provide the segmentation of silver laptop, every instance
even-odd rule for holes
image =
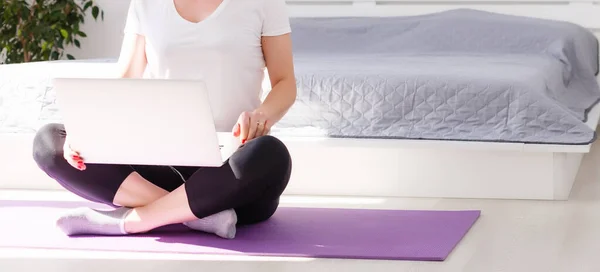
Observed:
[[[231,132],[217,133],[215,126],[206,85],[199,81],[145,79],[102,79],[58,78],[53,80],[53,85],[57,95],[57,103],[64,122],[70,144],[79,151],[86,163],[144,165],[195,166],[216,167],[221,166],[240,145]]]

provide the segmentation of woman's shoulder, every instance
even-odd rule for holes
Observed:
[[[131,0],[131,8],[136,12],[138,16],[142,17],[147,14],[153,14],[166,8],[167,3],[171,3],[168,1],[174,1],[172,0],[166,0],[162,1],[152,0]]]
[[[266,6],[273,4],[281,3],[285,3],[285,0],[222,0],[225,1],[233,2],[228,4],[230,4],[246,6],[252,6],[257,7],[262,9]]]
[[[141,10],[148,10],[159,9],[163,8],[173,1],[174,0],[163,0],[159,1],[155,0],[131,0],[131,5],[133,5],[136,9]]]

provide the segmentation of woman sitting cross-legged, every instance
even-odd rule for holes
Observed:
[[[150,78],[203,80],[216,100],[228,106],[214,108],[217,129],[230,131],[242,142],[239,148],[222,167],[145,166],[108,164],[86,164],[76,148],[69,145],[67,132],[62,124],[47,124],[39,130],[34,140],[33,155],[40,169],[71,192],[91,201],[115,206],[113,210],[97,210],[85,207],[70,211],[57,220],[57,225],[68,235],[122,235],[147,232],[160,226],[182,223],[195,230],[212,233],[225,238],[234,238],[237,224],[254,224],[269,219],[278,208],[280,196],[288,184],[292,165],[289,153],[284,144],[276,138],[268,135],[271,127],[282,118],[295,101],[296,87],[293,68],[289,20],[286,13],[284,0],[180,0],[152,1],[132,0],[125,29],[126,33],[119,58],[120,76],[126,78]],[[268,71],[272,89],[262,103],[260,98],[265,66]]]

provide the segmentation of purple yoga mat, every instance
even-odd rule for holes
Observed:
[[[0,248],[40,248],[173,253],[218,254],[293,257],[372,259],[443,261],[468,231],[480,215],[480,211],[418,211],[282,208],[267,222],[239,228],[236,239],[227,240],[198,232],[190,231],[182,225],[174,225],[161,228],[147,234],[116,237],[67,237],[54,226],[55,218],[70,208],[85,205],[94,205],[87,203],[57,202],[0,201]]]

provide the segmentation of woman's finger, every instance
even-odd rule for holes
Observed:
[[[259,137],[264,135],[265,131],[266,124],[266,120],[265,116],[262,112],[258,111],[259,112],[253,112],[253,119],[250,121],[253,122],[256,126],[256,131],[252,138],[251,136],[249,139],[251,139]]]
[[[267,120],[265,123],[265,130],[264,135],[269,135],[271,131],[272,124]]]
[[[67,162],[73,167],[80,170],[84,170],[86,169],[86,165],[84,163],[83,158],[82,158],[78,155],[71,153],[67,154],[66,152],[64,156],[64,157]]]
[[[257,138],[265,135],[266,125],[266,121],[260,120],[259,119],[257,126],[257,128],[255,137]]]
[[[233,136],[235,137],[239,137],[240,135],[240,125],[241,124],[237,123],[236,124],[232,130]]]
[[[73,149],[69,146],[70,154],[69,152],[69,156],[75,161],[78,162],[83,162],[83,159],[80,154],[77,150]]]
[[[66,161],[73,167],[79,170],[85,170],[86,168],[83,158],[80,156],[79,152],[73,149],[68,143],[69,142],[65,142],[65,144],[63,148],[63,156]]]
[[[259,119],[256,118],[256,115],[252,115],[250,119],[250,124],[247,138],[246,139],[246,140],[250,140],[256,137],[256,135]]]
[[[86,169],[86,165],[85,164],[83,158],[79,157],[80,156],[75,156],[74,159],[74,163],[76,168],[80,170],[84,170]]]
[[[240,126],[240,136],[239,136],[243,144],[246,140],[248,136],[249,127],[250,123],[250,117],[248,113],[246,112],[245,112],[241,114],[239,118],[238,123]]]

